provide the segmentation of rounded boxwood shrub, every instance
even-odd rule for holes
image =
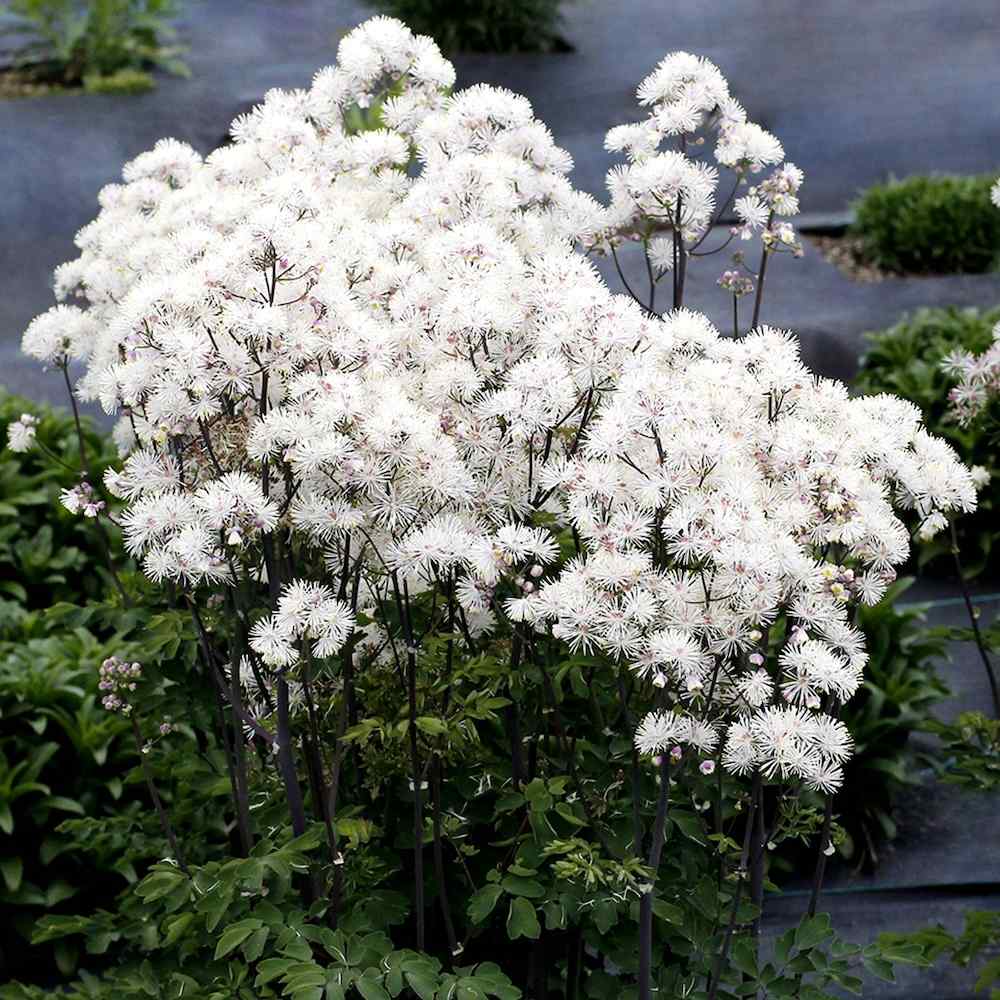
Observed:
[[[990,481],[980,490],[978,511],[958,520],[957,526],[964,570],[971,577],[998,563],[993,544],[997,535],[996,512],[1000,507],[1000,470],[992,421],[982,421],[968,427],[960,427],[950,415],[948,394],[954,380],[941,369],[942,358],[959,348],[979,354],[992,343],[992,329],[1000,319],[1000,307],[989,310],[949,308],[923,308],[886,330],[868,335],[870,347],[863,357],[854,388],[863,393],[891,392],[917,404],[929,431],[950,441],[967,464],[980,466],[990,473]],[[928,542],[915,539],[918,567],[950,572],[952,568],[949,536],[944,532]],[[909,528],[916,530],[916,520],[911,516]]]
[[[915,176],[869,187],[854,205],[856,220],[852,231],[861,241],[863,255],[868,262],[889,271],[919,273],[984,272],[994,267],[1000,250],[1000,212],[991,204],[990,195],[993,175],[976,176]]]

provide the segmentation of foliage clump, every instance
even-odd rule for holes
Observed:
[[[867,262],[891,272],[925,274],[970,272],[979,274],[995,267],[1000,249],[1000,214],[991,207],[992,176],[918,176],[869,187],[854,204],[855,218],[853,233],[860,238],[862,255]]]
[[[81,86],[94,93],[139,93],[155,85],[148,69],[159,68],[178,75],[187,75],[188,71],[173,40],[174,31],[170,23],[178,14],[177,0],[2,0],[0,11],[13,19],[6,31],[24,37],[15,54],[21,75],[34,82],[71,87]]]

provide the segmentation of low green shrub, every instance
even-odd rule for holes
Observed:
[[[990,201],[990,188],[996,176],[915,176],[869,187],[854,204],[855,220],[852,233],[860,238],[863,257],[870,263],[890,271],[916,273],[984,272],[995,266],[1000,248],[1000,214]]]
[[[956,524],[965,575],[970,578],[998,565],[994,539],[998,536],[997,513],[1000,509],[1000,466],[995,436],[990,419],[962,428],[950,417],[948,395],[954,380],[941,370],[941,360],[958,347],[978,354],[992,343],[992,328],[1000,319],[1000,308],[985,311],[953,308],[921,309],[886,330],[868,335],[869,346],[863,357],[854,387],[862,394],[893,393],[913,402],[921,411],[925,425],[932,434],[949,440],[966,464],[983,468],[990,475],[989,481],[980,491],[977,513],[959,518]],[[946,531],[929,541],[915,540],[918,568],[936,572],[953,573],[950,536]],[[915,516],[907,523],[913,533],[919,527]]]
[[[22,612],[17,629],[9,626],[0,654],[0,975],[52,982],[54,966],[64,976],[74,971],[79,955],[75,941],[30,942],[42,918],[112,906],[119,893],[138,882],[167,849],[156,816],[151,810],[132,722],[102,707],[97,668],[105,658],[120,653],[143,658],[149,704],[138,721],[146,764],[195,858],[205,860],[217,854],[229,843],[224,804],[230,793],[225,758],[213,739],[200,731],[212,723],[200,707],[208,694],[193,673],[193,635],[180,614],[145,604],[142,609],[120,606],[116,593],[112,603],[85,608],[59,603],[46,612]],[[125,575],[130,595],[143,584],[138,576]],[[170,720],[169,732],[161,736],[159,725]]]
[[[385,13],[403,20],[415,33],[432,36],[444,51],[510,52],[515,51],[542,52],[556,50],[566,46],[557,33],[561,0],[364,0],[370,5]]]
[[[101,92],[132,93],[152,87],[152,78],[142,70],[157,67],[178,75],[188,75],[188,69],[179,56],[180,50],[171,43],[174,35],[170,22],[178,13],[177,0],[1,0],[0,12],[13,18],[9,31],[25,37],[17,52],[18,62],[34,79]]]

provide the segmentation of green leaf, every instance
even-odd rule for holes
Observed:
[[[444,735],[447,731],[447,726],[442,720],[432,717],[423,716],[415,718],[415,723],[418,729],[428,735],[435,736]]]
[[[500,886],[495,884],[487,884],[473,895],[470,900],[467,911],[470,919],[474,924],[482,923],[491,914],[503,892]]]
[[[756,944],[754,940],[746,936],[738,938],[734,943],[731,952],[731,960],[734,967],[755,981],[758,977],[758,973],[756,949]]]
[[[698,817],[691,813],[673,809],[670,814],[670,819],[687,838],[701,845],[706,845],[704,825]]]
[[[214,955],[215,960],[221,958],[233,950],[250,936],[255,931],[261,927],[262,923],[259,919],[249,918],[231,925],[224,930],[218,942]]]
[[[270,932],[270,927],[264,926],[253,932],[244,944],[242,950],[244,956],[248,962],[255,962],[260,958]]]
[[[895,982],[894,970],[892,964],[886,960],[873,955],[869,956],[864,956],[864,964],[866,969],[875,976],[888,982]]]
[[[64,796],[49,796],[43,802],[51,808],[80,815],[85,815],[85,810],[82,804],[74,800]]]
[[[13,893],[17,891],[21,883],[23,872],[23,864],[20,858],[7,858],[0,861],[0,872],[9,891]]]
[[[438,983],[437,979],[428,974],[408,971],[405,974],[406,981],[411,990],[422,1000],[434,1000],[437,992]]]
[[[277,957],[262,960],[257,967],[257,975],[255,981],[255,986],[260,987],[285,974],[299,963],[294,959]]]
[[[507,924],[508,937],[513,941],[522,936],[537,941],[541,932],[541,926],[533,905],[526,899],[522,897],[515,897],[511,901]]]
[[[502,887],[508,894],[535,899],[545,896],[545,888],[537,880],[515,875],[507,875],[501,882]]]
[[[381,977],[374,979],[363,976],[355,980],[355,986],[362,997],[366,1000],[390,1000],[390,995],[381,983]]]
[[[829,914],[819,914],[802,922],[796,930],[795,935],[795,947],[800,950],[808,950],[819,944],[832,933]]]
[[[163,943],[165,948],[174,945],[183,935],[194,919],[195,914],[189,912],[181,914],[170,919],[165,924],[166,932]]]

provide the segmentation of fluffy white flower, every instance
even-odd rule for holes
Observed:
[[[23,413],[21,417],[7,425],[7,436],[8,446],[11,451],[17,453],[23,453],[28,451],[33,447],[37,431],[38,419],[31,414]]]

